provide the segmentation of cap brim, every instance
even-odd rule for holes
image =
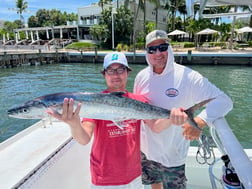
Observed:
[[[163,40],[168,43],[169,43],[168,39],[166,38],[155,38],[151,40],[147,43],[146,42],[146,47],[151,43],[158,40]]]

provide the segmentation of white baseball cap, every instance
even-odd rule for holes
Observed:
[[[128,62],[126,57],[124,53],[120,52],[111,52],[113,53],[108,53],[104,58],[103,68],[104,70],[108,68],[111,64],[116,63],[121,64],[128,68],[131,72],[131,68],[128,66]]]

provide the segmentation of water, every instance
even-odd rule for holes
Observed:
[[[1,103],[0,112],[2,116],[0,122],[0,143],[39,120],[20,120],[22,119],[9,118],[6,113],[8,109],[17,104],[19,104],[36,97],[51,93],[60,92],[75,92],[79,91],[98,92],[105,89],[105,83],[103,77],[100,73],[102,65],[100,64],[61,64],[37,66],[22,67],[10,69],[2,69],[0,72],[0,105]],[[190,66],[194,69],[197,70],[217,86],[227,93],[231,97],[234,102],[234,109],[226,117],[228,122],[234,133],[244,148],[252,148],[252,121],[251,117],[252,113],[252,68],[244,66],[243,67],[235,66]],[[147,65],[130,65],[133,69],[129,77],[127,89],[132,91],[135,76],[139,70],[143,69]]]

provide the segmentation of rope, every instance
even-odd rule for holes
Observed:
[[[204,164],[213,165],[215,161],[215,155],[213,149],[214,145],[214,141],[213,141],[212,137],[204,135],[201,135],[199,139],[199,143],[198,150],[196,154],[196,159],[199,164]]]

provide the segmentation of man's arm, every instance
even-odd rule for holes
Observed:
[[[184,131],[183,129],[183,136],[188,140],[198,140],[200,136],[202,131],[201,131],[197,129],[196,129],[189,124],[190,123],[185,123],[183,127]],[[197,124],[200,128],[202,128],[207,125],[206,122],[199,117],[195,117],[194,119]]]

